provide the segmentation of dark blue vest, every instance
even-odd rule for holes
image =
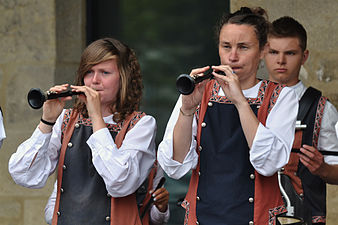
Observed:
[[[200,168],[200,174],[197,192],[197,209],[196,207],[197,219],[201,225],[248,225],[249,221],[253,221],[254,203],[253,204],[255,186],[254,175],[254,169],[249,160],[249,148],[241,126],[237,109],[233,104],[226,104],[215,102],[210,102],[203,121],[206,125],[202,128],[201,137]],[[251,105],[253,112],[257,114],[257,105]]]

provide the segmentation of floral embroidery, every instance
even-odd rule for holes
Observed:
[[[184,222],[184,225],[188,225],[189,212],[190,204],[186,199],[182,202],[181,206],[186,210]]]
[[[261,105],[263,101],[265,92],[268,85],[270,81],[264,80],[263,80],[258,92],[258,94],[256,98],[247,98],[248,103],[251,104]],[[217,82],[215,82],[212,89],[212,94],[210,100],[211,101],[226,104],[232,104],[232,102],[225,96],[219,96],[218,93],[221,87],[220,86]],[[282,85],[277,85],[272,94],[270,101],[269,108],[269,113],[273,107],[274,106],[281,91],[284,86]]]
[[[64,132],[69,121],[72,110],[73,109],[66,109],[65,114],[63,120],[61,131],[62,131],[62,139],[60,140],[63,140]],[[128,129],[128,131],[133,128],[138,121],[144,116],[147,115],[143,112],[137,112],[130,122]],[[109,131],[112,132],[118,132],[122,129],[124,121],[123,121],[116,124],[112,124],[106,123],[106,125]],[[87,126],[92,126],[92,123],[90,119],[89,118],[85,118],[81,115],[79,115],[77,122],[77,124]]]
[[[313,145],[316,149],[317,147],[318,141],[321,124],[322,119],[324,110],[325,104],[327,100],[327,98],[322,96],[319,100],[315,117],[314,129],[313,134]]]
[[[281,214],[287,211],[284,205],[276,207],[275,208],[269,209],[269,222],[268,224],[270,225],[274,225],[275,219],[276,221],[276,216]]]
[[[312,223],[326,223],[326,217],[324,216],[313,216],[312,219]]]

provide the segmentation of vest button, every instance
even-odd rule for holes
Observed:
[[[250,179],[253,179],[251,180],[255,179],[255,175],[254,174],[250,174]]]
[[[300,193],[300,197],[303,197],[305,195],[302,193]]]
[[[200,222],[196,221],[196,225],[199,225],[199,223]]]
[[[110,217],[108,215],[105,219],[106,221],[110,221]]]
[[[202,122],[201,125],[201,127],[204,127],[202,128],[206,127],[206,123],[204,122]]]
[[[198,173],[199,177],[201,174],[200,170]]]
[[[75,125],[75,128],[79,128],[80,126],[77,122]]]
[[[196,198],[197,201],[200,201],[200,197],[198,195]]]
[[[111,198],[110,197],[112,196],[108,193],[107,192],[107,197]]]
[[[57,215],[58,216],[62,215],[61,214],[58,210]]]
[[[282,172],[286,169],[283,167],[279,170]]]
[[[208,102],[208,106],[210,107],[214,105],[213,104],[212,102]]]
[[[253,221],[249,221],[249,225],[254,225],[254,222]]]
[[[203,147],[202,149],[202,146],[199,146],[198,149],[200,151],[202,151]]]
[[[60,188],[60,192],[63,193],[64,191],[64,189],[62,188]]]
[[[73,145],[70,141],[67,145],[70,149]]]
[[[254,198],[251,197],[248,199],[250,203],[253,203],[254,202]]]
[[[66,170],[67,166],[66,168],[66,165],[64,165],[62,166],[63,170]]]

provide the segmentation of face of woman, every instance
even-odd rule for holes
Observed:
[[[241,83],[244,82],[251,81],[255,82],[256,78],[257,69],[260,61],[264,56],[264,51],[260,49],[259,45],[259,41],[255,33],[254,27],[248,25],[226,24],[222,28],[220,32],[219,39],[219,54],[222,65],[229,65],[232,69],[238,76]]]
[[[117,64],[116,59],[112,59],[100,63],[94,66],[88,71],[84,77],[84,82],[85,86],[91,87],[93,89],[99,92],[100,94],[101,105],[109,107],[113,103],[116,101],[117,94],[119,90],[120,77]]]

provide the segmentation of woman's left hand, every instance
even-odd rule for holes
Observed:
[[[234,73],[233,72],[230,66],[225,65],[222,65],[218,66],[212,66],[212,69],[214,69],[213,75],[217,81],[221,86],[221,87],[225,94],[228,98],[230,100],[236,105],[242,102],[246,102],[246,100],[242,92],[242,91],[238,76]],[[222,71],[227,75],[221,75],[217,74],[217,71]]]

